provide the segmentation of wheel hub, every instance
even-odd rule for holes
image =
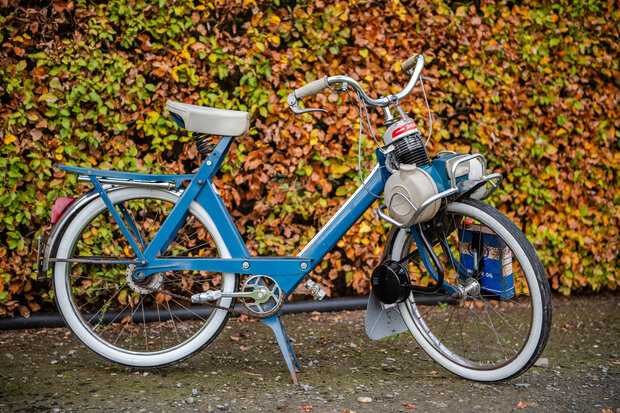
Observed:
[[[134,275],[136,268],[135,264],[132,264],[127,267],[126,274],[126,281],[132,290],[141,294],[149,294],[159,289],[163,283],[165,278],[164,273],[154,273],[147,277],[145,274],[139,272]]]
[[[464,285],[456,285],[453,287],[457,290],[456,294],[456,298],[463,302],[469,297],[474,298],[478,298],[480,294],[480,283],[473,278],[466,278]]]

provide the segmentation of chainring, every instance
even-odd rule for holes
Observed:
[[[246,309],[257,317],[264,318],[276,313],[284,302],[284,294],[282,290],[274,279],[270,277],[261,275],[255,275],[246,280],[241,290],[243,292],[254,292],[256,296],[252,297],[240,298]]]

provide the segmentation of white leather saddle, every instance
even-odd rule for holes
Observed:
[[[189,131],[221,136],[239,136],[247,133],[249,126],[249,112],[219,109],[182,103],[168,100],[166,104],[166,108],[171,114],[177,124]]]

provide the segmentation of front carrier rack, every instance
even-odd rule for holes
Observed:
[[[450,176],[450,183],[451,187],[430,197],[417,208],[406,196],[399,192],[394,193],[389,201],[390,205],[395,197],[398,196],[407,202],[415,212],[413,216],[404,224],[401,223],[390,217],[387,211],[389,208],[388,204],[381,204],[377,209],[377,214],[384,220],[400,228],[406,229],[412,227],[425,210],[435,202],[441,199],[460,193],[470,193],[475,191],[487,183],[492,184],[479,199],[484,200],[491,196],[501,183],[503,179],[502,175],[498,173],[486,174],[486,159],[480,154],[474,154],[465,156],[457,160],[452,164]],[[474,160],[475,159],[480,159],[482,166],[482,176],[475,180],[462,180],[458,182],[456,179],[457,169],[460,164]]]

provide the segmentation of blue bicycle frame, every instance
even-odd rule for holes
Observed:
[[[195,175],[168,176],[164,175],[148,175],[65,166],[58,168],[88,176],[99,193],[137,256],[136,269],[147,277],[152,274],[164,270],[184,270],[207,271],[235,273],[247,275],[270,275],[288,296],[371,205],[376,199],[373,194],[381,194],[389,173],[384,169],[382,152],[378,151],[379,164],[375,167],[362,185],[346,202],[320,231],[296,257],[265,257],[251,256],[244,242],[222,200],[214,186],[212,180],[219,169],[232,142],[233,137],[223,137],[205,160]],[[124,179],[130,181],[150,181],[173,180],[177,182],[189,180],[189,184],[155,236],[142,252],[138,244],[145,246],[130,216],[119,206],[120,213],[114,207],[99,180],[102,176]],[[200,258],[196,257],[158,258],[166,250],[185,220],[189,206],[194,200],[202,205],[216,224],[218,229],[230,253],[232,258]]]
[[[137,262],[107,261],[111,263],[125,264],[132,263],[136,265],[136,271],[148,276],[161,271],[187,270],[208,271],[249,275],[267,275],[274,279],[287,297],[375,201],[375,195],[382,194],[389,174],[384,165],[385,157],[377,150],[378,164],[364,182],[296,257],[260,257],[251,255],[215,187],[212,180],[219,169],[232,142],[233,137],[223,137],[204,161],[195,175],[151,175],[66,166],[58,166],[64,170],[87,176],[103,200],[136,254]],[[146,245],[130,216],[122,205],[115,209],[99,178],[120,179],[129,182],[170,182],[171,186],[179,188],[183,182],[190,182],[150,243]],[[231,258],[207,258],[193,257],[163,258],[159,257],[168,247],[185,221],[189,206],[194,200],[203,206],[217,226],[219,232],[230,253]],[[297,382],[293,363],[299,367],[278,314],[260,320],[273,329],[293,380]]]

